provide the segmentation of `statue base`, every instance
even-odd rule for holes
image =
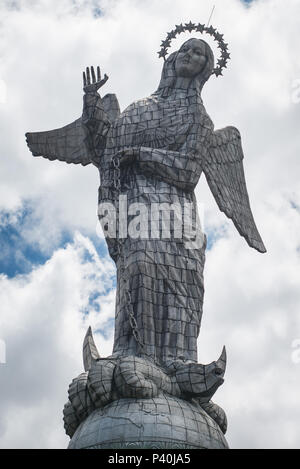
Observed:
[[[228,445],[219,426],[198,404],[191,401],[187,401],[177,397],[162,393],[158,397],[147,399],[122,398],[114,401],[102,408],[94,410],[78,427],[69,444],[68,449],[228,449]]]

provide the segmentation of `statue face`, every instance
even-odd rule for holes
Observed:
[[[179,50],[175,64],[175,69],[177,76],[184,77],[193,77],[197,75],[201,72],[205,65],[207,60],[205,53],[205,47],[204,43],[200,40],[196,39],[192,39],[184,43],[180,50]]]

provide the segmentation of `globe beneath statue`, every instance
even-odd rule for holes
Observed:
[[[148,399],[121,399],[114,401],[101,409],[97,409],[88,416],[77,429],[69,444],[69,449],[173,449],[227,449],[228,445],[220,428],[198,404],[162,393],[159,397]]]

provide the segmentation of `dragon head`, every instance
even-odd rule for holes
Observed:
[[[184,364],[177,369],[175,375],[182,394],[192,397],[198,397],[203,402],[208,402],[212,397],[218,388],[224,381],[223,377],[224,377],[226,366],[226,350],[224,346],[221,355],[219,359],[207,365],[205,365],[194,363]]]

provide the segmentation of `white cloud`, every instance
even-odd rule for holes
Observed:
[[[71,380],[82,371],[82,359],[81,354],[83,337],[90,324],[95,331],[104,325],[114,314],[114,303],[115,299],[113,287],[114,265],[109,259],[100,259],[90,241],[78,233],[73,242],[64,249],[58,249],[46,264],[37,268],[30,274],[9,279],[2,275],[0,291],[1,315],[0,329],[2,338],[6,345],[6,364],[1,365],[1,390],[0,411],[2,424],[0,430],[2,448],[12,447],[63,447],[67,445],[68,438],[64,435],[62,420],[62,408],[67,399],[67,390]],[[99,351],[103,357],[111,353],[112,336],[105,337],[96,333],[95,337],[99,345]],[[95,294],[99,295],[100,310],[96,315],[90,299]]]
[[[228,440],[232,447],[298,447],[300,413],[297,394],[299,387],[299,366],[291,360],[293,340],[300,338],[299,313],[299,212],[290,202],[300,206],[299,175],[299,123],[300,107],[293,98],[293,83],[300,78],[300,59],[296,46],[300,38],[298,23],[300,0],[290,0],[287,8],[284,0],[258,0],[248,9],[238,0],[215,0],[216,8],[212,22],[225,36],[233,57],[223,78],[208,82],[203,95],[205,105],[216,126],[235,125],[241,130],[245,155],[245,172],[255,218],[268,250],[263,256],[250,249],[217,207],[203,179],[197,190],[197,198],[206,204],[206,227],[218,229],[226,223],[227,235],[218,241],[208,254],[205,275],[206,290],[203,321],[199,342],[201,361],[208,362],[216,358],[224,342],[228,351],[227,381],[215,396],[216,402],[224,406],[229,418]],[[41,227],[25,234],[28,241],[44,240],[45,249],[63,229],[95,232],[98,176],[95,167],[75,167],[30,156],[23,136],[26,131],[51,129],[68,123],[80,115],[82,106],[81,73],[85,66],[98,63],[110,77],[104,92],[116,92],[123,108],[136,99],[148,95],[157,88],[162,62],[156,57],[161,41],[174,24],[187,21],[206,22],[211,11],[212,1],[150,0],[106,0],[99,3],[104,15],[95,19],[91,13],[92,1],[24,0],[15,3],[19,8],[8,9],[9,2],[2,2],[0,9],[1,60],[0,77],[6,84],[6,102],[1,104],[0,206],[11,211],[21,207],[24,200],[34,200]],[[93,276],[105,277],[102,264],[86,238],[77,237],[74,244],[56,252],[48,262],[27,276],[9,280],[3,276],[1,295],[2,310],[0,336],[7,341],[7,364],[0,367],[5,383],[0,404],[3,417],[0,429],[2,445],[6,447],[43,447],[66,446],[60,414],[69,381],[82,371],[81,344],[87,323],[80,312],[86,305],[89,294],[101,285]],[[103,325],[100,321],[113,316],[113,291],[107,297],[101,291],[101,314],[91,310],[89,317],[95,329]],[[102,338],[100,354],[107,355],[111,352],[111,339]],[[83,248],[93,252],[93,261],[85,262],[80,253]],[[16,418],[25,423],[17,428],[13,425]]]
[[[227,410],[229,421],[228,439],[234,447],[249,447],[253,448],[274,447],[298,447],[299,415],[298,392],[300,381],[299,366],[292,358],[294,340],[300,337],[299,313],[300,309],[299,278],[300,260],[298,248],[299,242],[300,217],[294,215],[294,210],[286,200],[278,198],[274,203],[270,204],[264,218],[265,236],[269,252],[262,256],[246,247],[245,243],[235,235],[229,238],[219,240],[208,254],[206,273],[206,292],[203,327],[200,339],[200,356],[203,361],[210,361],[225,343],[228,351],[228,369],[226,375],[226,382],[216,395],[216,401]]]

